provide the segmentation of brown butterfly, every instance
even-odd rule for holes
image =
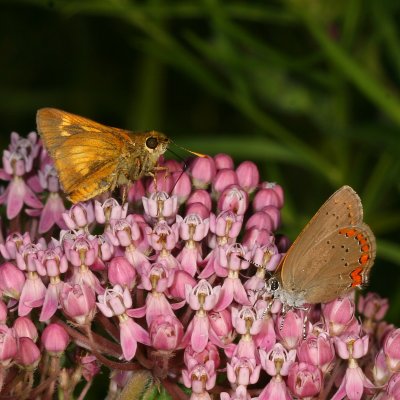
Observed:
[[[368,276],[376,255],[376,243],[374,235],[370,228],[363,222],[363,210],[361,200],[355,191],[350,186],[343,186],[328,199],[306,226],[292,245],[278,268],[276,275],[270,278],[266,284],[266,291],[281,300],[283,304],[292,307],[301,307],[305,304],[323,303],[328,302],[351,291],[354,287],[361,287],[368,282]]]
[[[159,158],[166,150],[170,140],[167,136],[162,133],[154,131],[142,132],[133,132],[103,125],[86,118],[53,108],[44,108],[37,111],[37,129],[42,138],[45,147],[53,159],[60,181],[67,196],[73,203],[84,201],[104,192],[114,190],[117,186],[125,185],[146,175],[153,176],[153,172],[157,169],[156,165]]]

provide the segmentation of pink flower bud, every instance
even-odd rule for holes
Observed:
[[[177,197],[179,205],[183,204],[187,199],[191,192],[192,186],[191,181],[189,176],[186,172],[179,171],[172,173],[172,179],[173,185],[172,195]]]
[[[10,262],[6,262],[0,266],[0,289],[3,295],[19,300],[25,281],[25,276],[23,272]]]
[[[60,296],[62,307],[66,315],[79,324],[83,324],[93,319],[96,306],[95,301],[95,292],[90,286],[84,283],[82,284],[76,284],[72,285],[66,282],[63,286]]]
[[[176,317],[169,315],[159,315],[152,321],[149,329],[150,333],[150,338],[152,347],[158,350],[168,351],[172,351],[176,349],[181,343],[183,335],[183,327],[180,321]]]
[[[242,242],[244,246],[247,246],[247,248],[252,248],[260,246],[263,246],[271,244],[273,242],[274,238],[273,234],[268,230],[264,229],[250,228],[248,231],[247,229],[243,238]]]
[[[325,318],[327,327],[329,325],[329,330],[331,335],[340,335],[352,321],[354,315],[355,307],[354,302],[349,297],[345,297],[336,299],[326,304],[323,309],[323,314]]]
[[[172,284],[169,288],[169,293],[174,297],[180,299],[184,299],[185,297],[185,289],[186,285],[187,285],[193,288],[196,285],[197,281],[190,274],[185,271],[181,270],[176,270],[173,277],[173,282]]]
[[[279,197],[276,192],[272,189],[260,189],[256,194],[253,200],[253,207],[255,211],[259,211],[263,209],[264,207],[269,206],[273,206],[279,208],[281,201]]]
[[[216,170],[214,160],[210,157],[198,157],[193,160],[190,166],[190,175],[192,176],[193,186],[199,189],[203,189],[207,188],[214,178],[216,173]]]
[[[1,300],[0,301],[0,325],[6,323],[8,311],[6,304]]]
[[[192,192],[192,193],[186,202],[187,206],[188,206],[194,203],[200,203],[204,205],[208,210],[209,211],[211,211],[212,207],[212,202],[210,194],[205,190],[201,189],[199,189]]]
[[[302,317],[297,312],[293,310],[289,310],[286,314],[284,319],[281,315],[277,320],[277,331],[279,336],[281,340],[280,341],[284,346],[288,350],[296,348],[302,339],[303,333],[303,327],[304,321]]]
[[[261,309],[257,310],[257,314],[259,319],[260,319],[262,324],[260,332],[254,337],[254,341],[259,348],[263,350],[268,351],[272,349],[276,342],[276,333],[274,327],[274,322],[271,316],[263,316],[265,310],[265,306]]]
[[[214,158],[215,165],[217,170],[224,169],[234,169],[234,163],[232,157],[229,156],[229,155],[222,153],[215,155]]]
[[[118,256],[120,257],[114,257],[110,262],[108,268],[108,276],[109,280],[112,285],[116,285],[117,284],[123,287],[127,287],[130,291],[135,285],[136,277],[136,271],[134,267],[129,263],[125,257]]]
[[[235,171],[230,169],[222,169],[217,172],[217,173],[212,182],[212,184],[213,192],[217,194],[217,198],[220,193],[221,193],[227,188],[232,185],[238,185],[238,179]]]
[[[253,162],[249,161],[244,161],[237,167],[236,172],[238,178],[239,184],[246,192],[251,193],[257,188],[259,181],[259,172],[257,166]]]
[[[16,355],[17,353],[17,342],[12,330],[5,325],[0,325],[0,365],[4,367],[7,366]]]
[[[15,362],[19,365],[30,370],[35,369],[41,358],[41,353],[39,349],[35,343],[30,338],[26,337],[21,337],[19,341],[18,351],[15,357]]]
[[[225,343],[229,343],[232,339],[234,337],[234,333],[232,323],[232,318],[231,313],[229,309],[225,309],[218,312],[214,311],[209,313],[209,320],[211,328],[215,334],[219,337],[221,341]]]
[[[262,229],[265,229],[271,232],[274,230],[274,223],[270,215],[262,211],[259,211],[255,213],[251,215],[251,216],[247,221],[245,227],[246,231],[252,228]]]
[[[196,214],[200,216],[201,218],[205,219],[209,218],[210,214],[210,212],[209,210],[204,204],[200,203],[192,203],[187,207],[186,214],[187,215],[192,214]]]
[[[388,367],[388,363],[386,361],[386,357],[385,353],[382,348],[378,353],[375,358],[375,361],[374,366],[372,372],[374,380],[374,381],[377,385],[382,386],[386,384],[392,373]]]
[[[272,231],[276,231],[279,227],[281,222],[281,215],[280,210],[276,207],[272,205],[269,205],[262,208],[261,211],[267,214],[271,219],[273,224],[272,227]]]
[[[142,180],[138,180],[136,181],[131,183],[127,198],[128,202],[132,203],[137,205],[142,203],[142,197],[146,195],[144,185]]]
[[[159,192],[171,193],[174,183],[173,179],[169,171],[159,171],[155,173],[155,178],[147,181],[146,190],[147,194],[153,194]]]
[[[284,192],[282,187],[278,184],[274,182],[263,182],[260,186],[265,189],[270,189],[274,190],[278,197],[279,201],[279,203],[278,208],[282,208],[284,203]]]
[[[34,342],[36,342],[38,337],[38,332],[36,327],[30,318],[26,317],[18,317],[14,322],[13,326],[16,336],[20,338],[23,337],[27,337],[31,338]]]
[[[55,356],[60,356],[64,352],[67,347],[69,343],[69,336],[65,329],[60,325],[56,323],[50,323],[43,331],[41,337],[41,341],[46,351]]]
[[[169,173],[172,174],[176,172],[182,172],[184,168],[183,163],[173,159],[164,160],[166,159],[164,159],[162,163],[160,165],[165,166],[163,167],[167,168]],[[161,163],[161,159],[160,157],[160,161]]]

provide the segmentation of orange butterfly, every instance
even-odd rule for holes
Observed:
[[[153,172],[157,169],[156,165],[159,158],[166,150],[170,140],[167,136],[162,133],[154,131],[142,132],[134,132],[106,126],[85,118],[60,110],[52,108],[44,108],[37,111],[37,129],[43,140],[44,145],[53,159],[63,188],[68,198],[74,203],[87,200],[106,191],[113,190],[118,186],[127,184],[147,175],[154,176]]]

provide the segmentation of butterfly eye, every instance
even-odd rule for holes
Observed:
[[[279,281],[274,277],[273,277],[269,279],[267,283],[267,290],[270,292],[274,292],[278,290],[280,286]]]
[[[158,145],[158,141],[156,137],[150,137],[146,139],[146,146],[150,149],[155,149]]]

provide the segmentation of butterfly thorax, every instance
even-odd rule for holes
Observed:
[[[287,290],[282,287],[282,284],[276,276],[273,276],[267,280],[265,285],[265,289],[267,293],[271,295],[274,299],[278,299],[285,307],[294,308],[302,308],[306,302],[304,296],[304,291]]]

